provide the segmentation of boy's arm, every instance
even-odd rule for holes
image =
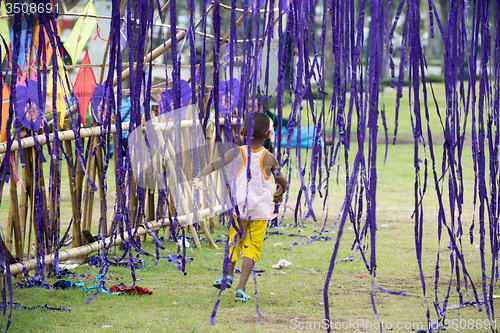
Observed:
[[[278,183],[279,187],[277,191],[273,194],[273,200],[275,203],[280,202],[283,200],[283,194],[288,190],[289,184],[285,177],[281,172],[279,163],[276,158],[275,156],[270,154],[273,158],[272,164],[271,171],[275,178],[275,181]]]
[[[240,150],[238,146],[229,150],[224,156],[225,161],[223,165],[222,157],[215,160],[210,163],[202,170],[201,174],[198,174],[193,180],[193,184],[195,188],[201,188],[201,178],[215,171],[221,169],[225,165],[231,163],[238,155]]]
[[[202,177],[222,168],[224,166],[223,165],[227,165],[233,161],[238,155],[240,150],[238,146],[237,148],[233,148],[228,151],[224,156],[224,160],[225,160],[224,164],[223,164],[222,157],[215,160],[208,164],[202,171],[201,175]]]

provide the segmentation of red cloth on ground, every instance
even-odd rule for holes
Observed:
[[[132,293],[140,295],[146,294],[150,295],[153,293],[146,288],[145,288],[137,286],[132,287],[128,287],[125,285],[121,283],[118,284],[113,286],[110,289],[111,292],[117,292]]]

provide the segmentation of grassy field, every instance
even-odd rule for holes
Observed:
[[[155,267],[155,256],[140,256],[148,262],[145,268],[136,270],[137,285],[151,290],[154,294],[140,296],[99,294],[93,301],[85,302],[91,295],[78,289],[62,290],[47,290],[43,288],[22,289],[14,288],[14,301],[28,307],[47,304],[51,307],[70,307],[72,311],[28,310],[15,310],[12,314],[12,332],[115,332],[130,331],[153,332],[273,332],[318,331],[325,328],[324,291],[326,276],[338,231],[338,225],[329,233],[322,235],[331,238],[305,245],[289,247],[294,242],[307,241],[325,226],[327,230],[334,225],[341,208],[345,191],[345,169],[338,165],[339,180],[331,176],[327,212],[322,209],[323,198],[316,197],[313,205],[318,216],[317,222],[309,219],[299,227],[271,230],[299,236],[269,235],[264,244],[263,254],[255,269],[264,271],[255,276],[256,284],[250,279],[247,290],[253,301],[243,304],[234,302],[234,288],[222,291],[214,326],[210,326],[210,317],[218,298],[218,290],[212,287],[213,281],[221,276],[224,251],[221,242],[218,249],[211,249],[207,242],[202,242],[203,250],[188,248],[187,257],[194,259],[186,265],[187,275],[183,275],[173,264],[162,258]],[[456,281],[456,276],[450,272],[450,254],[448,235],[444,231],[441,243],[437,241],[437,203],[433,186],[429,185],[424,201],[423,257],[422,262],[426,286],[425,296],[422,289],[415,252],[413,211],[414,193],[413,144],[390,145],[386,162],[383,155],[386,146],[381,143],[378,147],[377,236],[376,246],[377,264],[377,276],[374,280],[362,277],[369,274],[363,260],[338,262],[328,291],[332,330],[339,332],[379,332],[378,323],[373,311],[370,295],[373,282],[386,289],[407,293],[410,297],[392,295],[374,290],[374,297],[379,317],[385,330],[406,332],[426,328],[426,312],[428,307],[433,321],[437,316],[433,305],[436,294],[442,307],[449,280]],[[487,315],[473,306],[447,310],[447,320],[458,319],[450,328],[465,332],[485,331]],[[470,146],[465,148],[463,161],[465,194],[462,221],[464,230],[469,230],[474,213],[472,202],[474,177]],[[468,272],[481,294],[481,273],[479,239],[479,230],[476,217],[475,239],[472,245],[464,235],[462,245]],[[111,266],[106,283],[107,288],[119,282],[132,285],[130,269]],[[353,254],[352,246],[354,235],[351,223],[347,221],[340,244],[339,259],[346,258]],[[403,102],[405,110],[401,112],[399,133],[404,137],[412,135],[407,107]],[[84,281],[89,287],[99,270],[86,264],[73,269],[75,273],[91,275]],[[394,109],[394,92],[384,93],[388,124],[394,124],[389,111]],[[296,174],[292,174],[289,205],[293,206],[300,185]],[[69,196],[61,196],[63,216],[71,215]],[[281,271],[270,268],[281,259],[286,259],[293,264]],[[457,290],[452,285],[448,307],[460,302]],[[226,232],[225,226],[218,225],[212,238],[222,240]],[[440,278],[434,290],[435,267],[439,252]],[[114,203],[114,183],[109,181],[109,207]],[[145,250],[154,255],[155,248],[149,237],[145,244]],[[444,87],[438,84],[436,94],[444,103]],[[433,114],[433,133],[438,136],[440,126]],[[491,256],[486,249],[487,270],[485,274],[490,275]],[[176,254],[176,243],[164,242],[166,248]],[[293,215],[288,211],[283,224],[293,224]],[[465,302],[472,301],[460,281]],[[443,148],[436,144],[436,155],[440,161]],[[100,213],[96,205],[93,225]],[[0,215],[7,211],[5,203],[1,208]],[[166,256],[167,252],[161,249],[160,256]],[[51,278],[46,283],[54,283],[57,279]],[[443,199],[449,197],[445,189]],[[82,279],[70,278],[74,283]]]

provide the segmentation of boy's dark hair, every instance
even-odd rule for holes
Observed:
[[[270,119],[266,114],[262,113],[254,112],[255,113],[251,113],[247,119],[246,124],[247,130],[250,126],[249,122],[253,114],[254,121],[253,128],[253,138],[257,139],[261,139],[265,137],[266,134],[270,128]]]

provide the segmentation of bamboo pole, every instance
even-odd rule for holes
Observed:
[[[170,5],[170,0],[168,0],[163,6],[160,10],[160,11],[155,18],[152,25],[155,26],[156,26],[157,23],[156,23],[159,18],[160,18],[160,14],[164,12]],[[151,46],[152,40],[153,38],[151,37],[148,41],[147,43],[146,50],[145,54],[148,54]],[[182,30],[187,30],[185,29],[179,29]],[[162,27],[164,26],[162,22]],[[176,27],[177,29],[177,26]]]
[[[85,183],[85,192],[83,213],[82,220],[83,224],[82,229],[85,230],[90,230],[92,222],[93,201],[94,195],[94,191],[91,186],[90,181],[95,184],[96,172],[96,161],[95,156],[89,159],[87,168],[88,172],[88,176],[89,180]],[[90,148],[90,153],[92,153],[96,145],[97,137],[92,137],[89,142]],[[99,150],[95,153],[98,154]]]
[[[230,35],[231,32],[229,30],[223,37],[221,41],[223,43],[229,39]],[[243,22],[243,18],[244,20],[243,14],[236,22],[236,28],[238,28]],[[206,59],[206,62],[210,61],[212,58],[214,54],[213,50]]]
[[[167,189],[167,192],[166,203],[168,203],[168,207],[167,208],[169,212],[170,216],[175,216],[176,212],[175,203],[172,196],[170,189]],[[171,237],[170,236],[171,229],[170,226],[167,226],[166,233],[167,238]]]
[[[207,240],[212,248],[219,248],[213,241],[210,234],[207,229],[203,221],[202,217],[196,209],[194,211],[195,216],[207,239]],[[173,165],[173,157],[175,156],[175,152],[171,142],[167,140],[166,145],[168,153],[171,158],[167,158],[167,163],[172,164],[168,166],[171,170],[175,170],[175,167]],[[182,174],[184,191],[186,192],[188,200],[193,201],[193,195],[191,189],[188,184],[188,183],[184,174]],[[190,211],[185,200],[183,199],[181,203],[185,212]],[[192,225],[192,218],[188,216],[188,223],[190,226],[191,230],[195,229]]]
[[[214,152],[215,143],[214,145],[215,139],[215,127],[213,124],[209,124],[209,127],[206,132],[207,134],[206,143],[207,141],[207,159],[211,156],[211,160],[214,160]],[[210,217],[209,222],[210,233],[215,233],[215,217]],[[208,186],[209,195],[211,198],[215,198],[215,194],[217,190],[217,188],[212,186]],[[214,186],[217,186],[217,182],[215,182]]]
[[[156,219],[155,212],[155,190],[149,188],[146,192],[145,215],[146,221],[152,221]],[[142,238],[141,241],[144,241],[144,238]]]
[[[26,234],[26,226],[29,206],[28,204],[28,200],[33,200],[31,199],[32,187],[31,183],[32,177],[31,168],[32,164],[31,159],[31,149],[34,148],[29,148],[24,152],[25,156],[25,166],[22,170],[22,178],[24,185],[26,191],[21,191],[21,196],[20,219],[21,230],[22,248],[24,249],[25,240]],[[22,259],[24,257],[18,257]]]
[[[90,157],[87,168],[88,172],[88,180],[85,186],[85,192],[83,214],[82,219],[83,225],[83,229],[90,231],[92,222],[92,215],[94,199],[94,191],[90,185],[90,181],[95,184],[96,168],[99,179],[99,189],[98,187],[100,201],[102,202],[104,198],[104,189],[101,185],[101,180],[103,167],[102,152],[101,147],[95,147],[98,145],[98,138],[93,135],[89,142],[91,153],[96,148],[96,151],[95,156]],[[103,57],[101,68],[99,83],[102,84],[104,80],[104,73],[106,66],[110,46],[111,36],[111,32],[110,32]],[[120,12],[125,3],[125,0],[121,0],[119,10]],[[107,230],[103,224],[102,229],[102,234],[105,235]]]
[[[14,180],[13,182],[12,176],[9,182],[10,182],[10,192],[9,209],[7,223],[7,228],[6,241],[5,239],[7,249],[10,251],[12,250],[12,246],[13,226],[13,209],[14,211],[13,203],[14,199],[13,194],[13,186]],[[15,199],[17,202],[17,190],[15,190]],[[12,174],[12,166],[11,168],[11,176]]]
[[[101,68],[101,70],[99,83],[102,84],[104,79],[104,71],[106,66],[107,58],[109,51],[110,44],[111,40],[111,31],[110,31],[105,49],[105,54],[104,52]],[[123,5],[124,7],[125,1],[126,0],[122,0],[120,4],[119,11],[121,12]],[[112,18],[110,17],[109,17],[110,19]]]
[[[12,176],[13,174],[13,168],[11,164],[10,191],[10,204],[8,225],[7,230],[8,230],[6,244],[10,252],[12,248],[12,234],[14,234],[14,244],[15,252],[17,257],[22,258],[23,254],[20,223],[18,197],[16,184]]]
[[[39,142],[40,145],[44,145],[48,142],[54,142],[55,133],[50,133],[47,141],[47,136],[44,134],[35,136],[35,139],[33,137],[28,137],[20,140],[23,150],[27,148],[35,147],[35,140]],[[101,127],[93,127],[89,128],[84,128],[79,130],[79,134],[81,138],[92,137],[101,135]],[[62,131],[58,132],[58,137],[60,141],[73,140],[75,139],[75,135],[74,130],[69,130],[67,131]],[[7,143],[3,141],[0,145],[0,154],[5,153],[7,149]],[[15,151],[19,150],[19,145],[18,140],[12,142],[11,151]],[[128,123],[122,124],[122,129],[127,130],[129,125]],[[115,126],[111,126],[111,132],[116,131]]]
[[[40,232],[41,237],[45,239],[45,251],[49,251],[49,245],[47,224],[45,222],[42,230],[40,230],[38,225],[36,222],[38,213],[36,207],[36,201],[41,199],[42,203],[42,213],[45,221],[45,216],[47,216],[47,203],[44,179],[43,174],[43,167],[40,165],[42,164],[40,158],[34,149],[32,150],[33,156],[33,166],[38,160],[39,169],[37,178],[37,172],[36,167],[33,168],[33,184],[32,217],[31,221],[33,225],[36,252],[37,254],[43,252],[43,249],[39,248],[44,244],[40,244],[38,236]],[[29,256],[31,245],[31,236],[28,246],[28,256]],[[38,196],[38,199],[34,199]],[[38,185],[38,190],[37,187],[37,183]],[[31,225],[30,228],[31,231]]]
[[[81,211],[82,201],[83,185],[84,173],[82,165],[82,160],[80,160],[84,157],[80,157],[75,154],[76,173],[75,177],[76,199],[78,215],[80,219],[80,226],[81,224]],[[83,147],[85,143],[85,138],[80,138],[82,146]],[[81,235],[80,238],[81,240]]]
[[[98,187],[99,199],[101,203],[102,204],[105,198],[104,186],[101,186],[102,179],[104,166],[103,154],[102,147],[99,145],[97,148],[96,154],[95,159],[96,157],[96,166],[95,166],[98,178],[98,184],[96,184]],[[101,227],[101,235],[105,235],[106,231],[104,223]]]
[[[230,35],[230,31],[229,31],[222,37],[221,42],[222,43],[224,43],[229,39]],[[243,14],[236,22],[236,28],[238,28],[243,22]],[[205,61],[208,63],[212,58],[214,54],[214,51],[212,51],[207,57]],[[190,83],[192,78],[189,78],[187,82]],[[212,1],[212,5],[210,6],[213,6],[213,2]],[[211,8],[213,7],[209,7]],[[208,14],[208,11],[207,12]]]
[[[126,233],[123,238],[119,235],[115,237],[109,237],[104,239],[104,241],[99,241],[86,245],[59,252],[59,261],[63,262],[76,257],[86,256],[91,253],[96,252],[104,248],[104,245],[109,246],[110,244],[115,245],[121,244],[124,241],[128,241],[129,237]],[[36,269],[38,259],[31,259],[23,262],[10,265],[10,272],[12,276],[23,272],[24,267],[28,271]],[[208,208],[198,212],[202,216],[207,216],[213,214],[219,214],[225,207],[221,206],[217,206],[212,209]],[[169,221],[148,222],[148,228],[152,231],[162,227],[171,222],[169,219],[165,219]],[[49,265],[53,263],[55,254],[45,255],[45,264]],[[187,214],[189,215],[178,216],[177,219],[182,222],[186,222],[188,218],[192,218],[193,214]],[[145,228],[139,228],[137,232],[138,235],[149,233],[149,230]]]
[[[130,201],[131,205],[130,209],[131,219],[131,228],[135,228],[137,219],[137,186],[136,181],[134,176],[130,177],[132,178],[130,186],[131,186],[131,192],[130,190],[131,196]]]
[[[164,216],[165,216],[165,205],[163,205],[163,200],[166,192],[161,190],[159,190],[158,193],[158,214],[157,219],[158,221],[162,221]],[[168,229],[167,237],[166,238],[168,239],[170,235],[169,236],[170,227],[167,227]]]
[[[67,161],[68,173],[68,178],[70,190],[71,203],[72,205],[73,220],[72,231],[73,229],[72,238],[72,247],[77,247],[82,245],[81,230],[81,218],[78,200],[77,197],[77,188],[76,184],[77,180],[77,174],[76,170],[78,166],[74,164],[72,156],[72,146],[71,141],[65,141],[65,147],[69,160]]]
[[[58,245],[54,236],[56,234],[60,235],[60,224],[59,217],[60,217],[58,213],[59,209],[58,204],[56,199],[58,190],[60,188],[61,180],[60,174],[61,168],[59,161],[55,161],[51,159],[51,162],[54,163],[53,172],[49,177],[49,190],[48,197],[49,195],[48,206],[48,217],[49,215],[48,223],[49,223],[46,227],[47,233],[47,241],[52,244],[52,249],[48,247],[46,250],[47,253],[52,253],[56,250]],[[48,235],[48,228],[51,222],[53,223],[51,227],[56,230],[52,230],[52,234]],[[50,156],[56,156],[55,151],[60,148],[52,145],[53,152]]]
[[[167,145],[167,150],[166,154],[170,155],[165,158],[169,170],[173,173],[177,172],[176,171],[174,159],[175,159],[175,153],[170,143],[167,138],[167,141],[162,143]],[[192,217],[187,217],[187,224],[192,234],[195,245],[198,249],[201,249],[201,244],[200,244],[197,232],[193,225],[192,221]],[[184,199],[180,199],[180,203],[185,213],[189,211],[187,204]],[[174,186],[179,186],[179,184],[175,184]],[[175,194],[171,196],[175,198]],[[161,136],[159,140],[162,140]],[[176,190],[179,191],[178,187]]]
[[[30,181],[31,183],[31,189],[30,194],[31,198],[30,207],[30,217],[28,229],[27,255],[28,259],[30,257],[31,247],[32,230],[34,230],[35,238],[35,243],[37,238],[36,233],[36,228],[35,224],[36,224],[35,198],[36,183],[35,172],[35,160],[36,154],[34,148],[29,149],[30,156],[31,170],[32,172]]]
[[[159,57],[161,55],[166,51],[170,50],[172,42],[172,40],[170,39],[158,47],[153,50],[152,52],[147,54],[144,58],[144,63],[148,63]],[[186,37],[187,30],[183,30],[176,34],[176,39],[178,43]],[[122,72],[122,82],[130,77],[130,68],[128,68]],[[206,15],[213,9],[213,3],[207,10],[205,14]],[[201,18],[195,25],[195,29],[201,24],[202,20]],[[113,82],[115,87],[117,84],[117,78],[115,78]],[[137,64],[134,64],[133,71],[135,72],[137,68]]]
[[[145,57],[144,62],[149,62],[159,57],[165,51],[169,50],[171,47],[171,43],[172,43],[171,39],[170,39],[160,46],[156,48],[150,53]],[[122,82],[130,77],[130,68],[128,68],[122,72]],[[184,39],[186,35],[186,31],[181,31],[176,35],[176,39],[178,43],[179,42],[183,39]],[[133,69],[134,73],[135,72],[137,68],[137,64],[134,64]],[[116,86],[117,84],[117,78],[114,78],[113,84]]]
[[[118,153],[117,149],[117,140],[116,131],[112,133],[113,150],[114,170],[115,174],[116,192],[116,202],[119,203],[121,202],[121,193],[119,184],[118,179],[119,175],[118,174],[118,162],[117,157]],[[111,234],[115,224],[116,224],[116,215],[114,210],[113,212],[111,222],[107,227],[106,233],[102,234],[106,237]],[[116,124],[116,116],[112,114],[111,122],[113,125]]]
[[[23,258],[23,241],[20,222],[19,216],[19,212],[18,208],[19,208],[17,197],[17,187],[16,190],[16,196],[15,201],[13,205],[16,209],[12,212],[14,212],[13,216],[14,222],[13,228],[14,226],[14,247],[16,255],[19,258]]]
[[[45,181],[42,162],[40,156],[37,154],[35,158],[39,158],[39,184],[40,196],[42,197],[43,211],[44,222],[46,221],[45,218],[48,214],[48,206],[47,193],[45,185]],[[45,250],[46,254],[52,253],[50,246],[48,224],[44,223],[43,227],[43,231],[39,231],[42,233],[43,232],[45,240]]]
[[[110,66],[109,64],[101,65],[103,64],[77,64],[75,65],[65,65],[66,70],[67,69],[92,68],[100,68],[104,67],[106,68]],[[173,68],[173,65],[161,63],[153,62],[152,65],[150,61],[144,63],[144,65],[150,65],[150,64],[154,67],[163,67]],[[182,64],[178,67],[189,69],[193,66],[190,65],[182,65]],[[254,41],[254,39],[247,40],[238,40],[235,42],[240,43],[247,42],[251,40]],[[213,67],[213,62],[208,62],[204,65],[207,67]],[[233,58],[236,60],[243,60],[245,56],[240,56]],[[131,64],[128,62],[123,62],[121,66],[128,66]],[[224,60],[220,60],[219,63],[220,65],[224,64]],[[53,69],[53,66],[47,66],[48,70]],[[228,41],[221,41],[221,43],[225,43]],[[262,37],[259,41],[263,41]],[[27,71],[26,69],[23,73]]]
[[[215,146],[215,139],[216,137],[215,126],[212,122],[208,122],[208,125],[206,129],[206,143],[207,147],[206,154],[207,161],[210,157],[214,161],[213,154],[213,150]],[[212,216],[209,220],[209,226],[211,234],[215,233],[215,222],[216,218]],[[217,188],[212,186],[208,186],[209,197],[215,198],[215,194],[217,190]],[[209,99],[206,95],[203,102],[205,110],[207,108]],[[202,195],[205,195],[203,191],[202,190]],[[215,186],[218,184],[215,182]]]
[[[100,127],[93,127],[89,128],[84,128],[79,130],[79,134],[81,138],[100,136],[102,132]],[[73,129],[72,130],[58,132],[58,137],[60,141],[73,140],[75,136]],[[32,137],[28,137],[20,140],[23,150],[35,146],[35,139]],[[169,122],[168,124],[162,123],[157,125],[163,131],[167,131],[174,128],[174,122]],[[47,142],[47,136],[44,134],[35,137],[40,145],[45,145]],[[182,120],[180,123],[180,127],[193,127],[193,120]],[[0,142],[0,154],[6,153],[7,148],[7,142]],[[18,140],[12,142],[11,151],[15,151],[19,150],[19,145]],[[122,123],[122,131],[127,131],[129,128],[129,123]],[[54,133],[48,134],[48,142],[53,142],[55,137]],[[116,125],[111,125],[110,132],[115,134],[116,130]],[[224,118],[220,118],[220,124],[224,125]],[[194,124],[198,125],[200,124],[199,120],[195,120]],[[232,119],[232,124],[236,124],[236,120]]]
[[[68,157],[67,161],[68,177],[69,184],[73,218],[72,231],[72,247],[77,247],[82,245],[81,230],[81,218],[78,200],[77,197],[77,188],[76,184],[78,180],[77,177],[77,170],[78,166],[74,164],[73,155],[72,142],[67,139],[64,143],[64,148]],[[65,127],[68,128],[69,126],[69,119],[66,119],[65,123]]]

